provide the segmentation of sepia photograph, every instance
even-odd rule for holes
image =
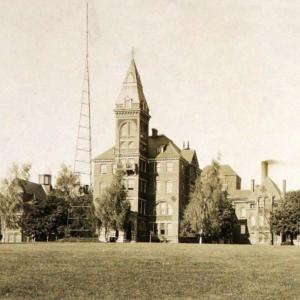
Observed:
[[[300,141],[299,137],[300,121],[300,0],[50,0],[0,0],[0,7],[0,229],[0,299],[53,299],[300,299]]]

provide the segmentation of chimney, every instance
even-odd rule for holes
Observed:
[[[152,128],[152,137],[156,137],[158,134],[158,130],[154,128]]]
[[[255,180],[253,179],[251,179],[251,191],[254,192],[255,190]]]
[[[268,161],[262,161],[261,164],[261,181],[263,181],[267,176],[268,178]]]
[[[283,196],[285,199],[286,195],[286,181],[285,178],[282,182],[282,190]]]
[[[189,142],[188,140],[187,145],[187,149],[189,150],[190,149]]]
[[[183,142],[183,149],[185,149],[185,142]]]
[[[39,176],[39,184],[41,184],[43,188],[46,193],[46,194],[50,193],[51,189],[52,191],[51,179],[51,175],[49,174],[42,174],[40,175]]]

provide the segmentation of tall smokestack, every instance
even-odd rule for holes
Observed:
[[[262,161],[261,164],[261,181],[263,181],[267,176],[268,178],[268,161]]]
[[[251,191],[254,192],[255,190],[255,180],[253,179],[251,179]]]
[[[285,178],[282,182],[282,190],[283,196],[285,199],[286,195],[286,181]]]

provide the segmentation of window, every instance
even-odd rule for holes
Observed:
[[[161,163],[157,163],[156,166],[156,171],[158,174],[161,170]]]
[[[162,153],[166,150],[166,145],[162,145],[158,147],[157,148],[157,154]]]
[[[125,137],[128,136],[128,123],[124,123],[126,124],[123,124],[120,130],[120,135],[121,137]]]
[[[241,217],[244,218],[246,217],[246,208],[242,207],[241,210]]]
[[[263,209],[264,207],[264,200],[260,197],[258,200],[258,204],[260,209]]]
[[[135,136],[136,134],[136,124],[133,122],[129,122],[128,125],[129,136]]]
[[[130,149],[134,149],[134,142],[129,142],[128,145],[129,150]]]
[[[125,123],[121,126],[120,131],[120,136],[123,137],[135,136],[136,134],[136,124],[132,121],[130,121]]]
[[[167,181],[169,182],[166,182],[166,192],[168,193],[172,193],[173,191],[173,183],[171,181]]]
[[[146,201],[142,200],[140,200],[139,203],[139,212],[144,215],[146,214]]]
[[[245,225],[241,225],[241,234],[246,234],[246,226]]]
[[[113,169],[113,174],[115,174],[117,170],[117,165],[115,164],[114,163],[113,167],[112,171]]]
[[[166,202],[161,202],[159,205],[159,214],[162,215],[171,215],[173,214],[173,210],[171,205]]]
[[[128,179],[127,184],[127,186],[128,190],[134,190],[134,180],[132,179]]]
[[[160,225],[160,233],[161,235],[165,235],[166,234],[165,229],[165,225],[166,224],[162,223]]]
[[[251,226],[255,226],[256,225],[256,221],[255,216],[251,216],[250,218],[250,222]]]
[[[125,102],[125,108],[131,108],[132,106],[132,99],[126,99]]]
[[[133,158],[129,158],[128,161],[128,163],[130,167],[134,167],[135,163],[135,160]]]
[[[160,183],[158,180],[156,183],[156,191],[159,192],[160,192]]]
[[[254,204],[250,204],[250,208],[252,209],[256,207],[255,206]]]
[[[146,167],[147,165],[145,161],[141,160],[140,161],[140,169],[142,172],[146,172]]]
[[[169,162],[167,164],[167,172],[173,172],[173,163]]]
[[[160,202],[160,214],[163,215],[167,215],[167,203],[166,202],[162,202],[161,204]]]
[[[106,174],[107,172],[107,165],[103,164],[101,165],[100,166],[100,173],[102,174]]]
[[[173,231],[172,229],[173,227],[171,223],[168,223],[167,226],[167,235],[170,235],[168,236],[172,235]]]
[[[259,216],[259,225],[262,226],[264,225],[264,216]]]
[[[108,186],[108,184],[106,183],[101,183],[100,181],[99,186],[99,194],[102,194]]]
[[[147,183],[144,181],[140,180],[140,190],[142,193],[146,193],[147,191]]]

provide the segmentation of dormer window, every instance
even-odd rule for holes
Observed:
[[[166,145],[159,145],[161,146],[157,147],[157,154],[165,152],[166,148]]]
[[[128,98],[126,99],[125,100],[125,108],[130,109],[132,108],[132,102],[133,100]]]

